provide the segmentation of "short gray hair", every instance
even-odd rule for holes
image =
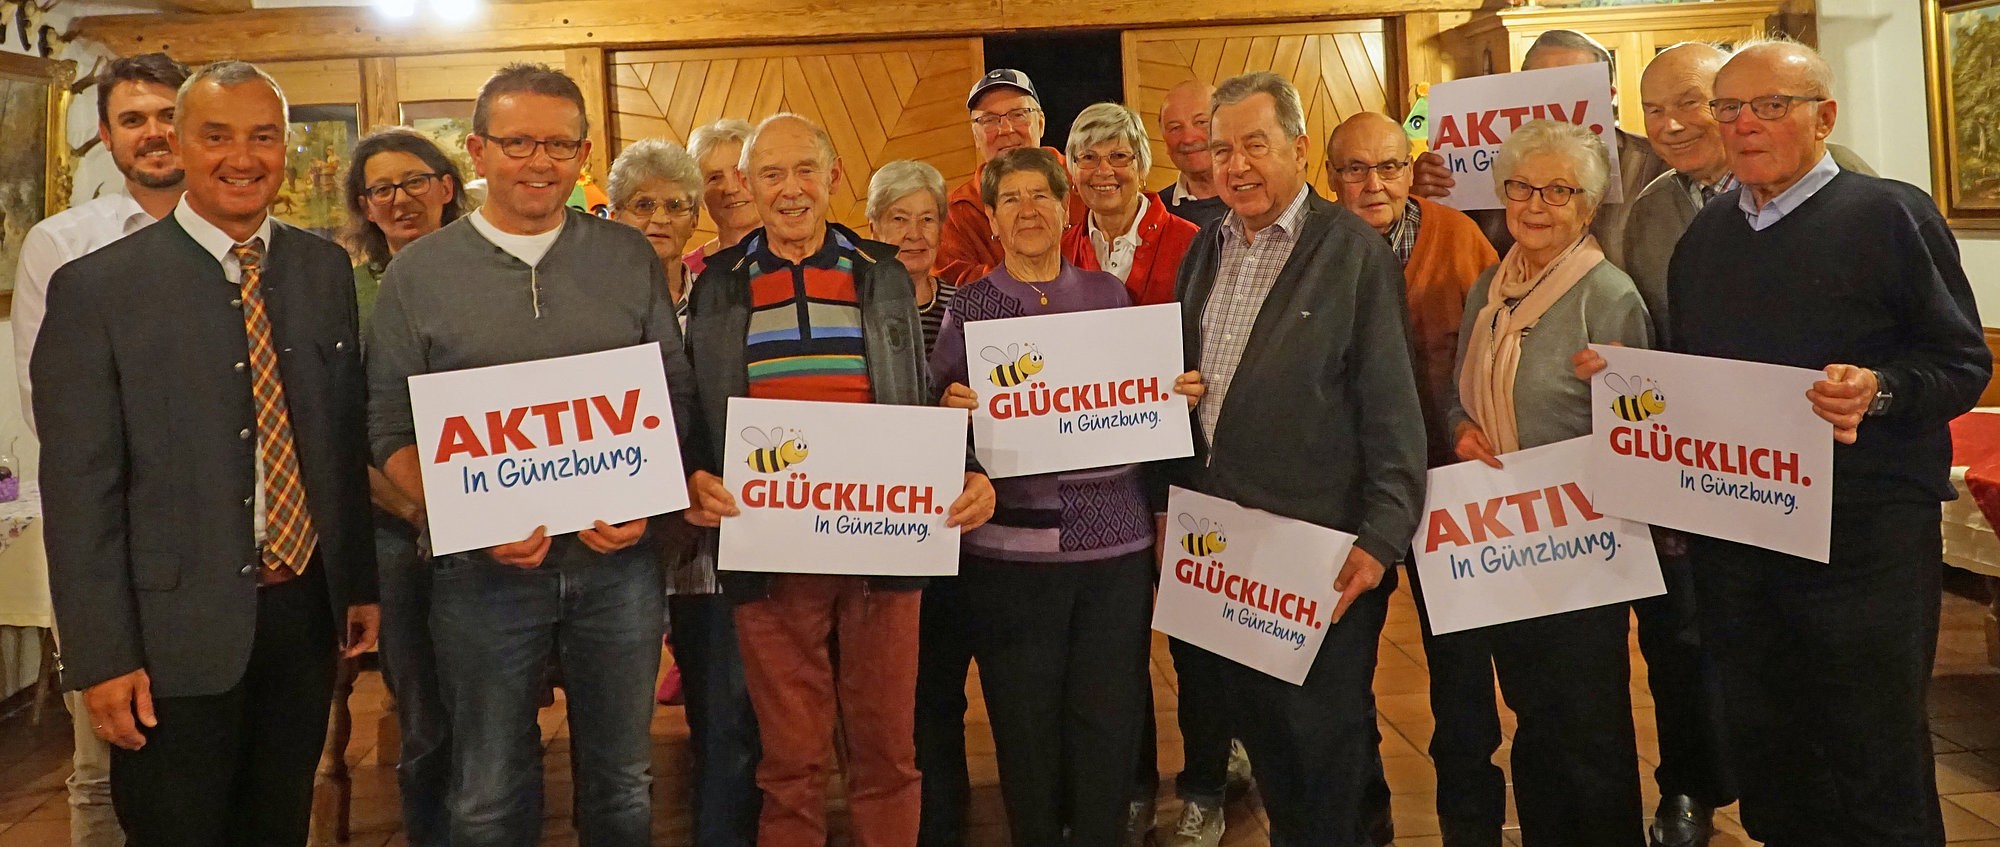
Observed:
[[[1096,145],[1118,141],[1125,141],[1133,149],[1139,174],[1142,178],[1149,171],[1152,161],[1149,138],[1142,120],[1134,110],[1118,103],[1104,102],[1091,105],[1078,114],[1069,131],[1066,152],[1072,161]]]
[[[1609,173],[1608,149],[1600,136],[1580,126],[1564,121],[1537,119],[1523,124],[1502,144],[1493,173],[1495,192],[1505,197],[1504,182],[1512,177],[1523,160],[1536,155],[1551,154],[1567,158],[1589,208],[1594,211],[1601,203],[1608,189]]]
[[[865,216],[872,223],[878,221],[887,213],[888,207],[909,194],[921,191],[927,192],[934,198],[941,221],[948,207],[947,194],[944,179],[938,170],[928,163],[912,160],[896,160],[883,165],[872,177],[868,188]]]
[[[1210,107],[1211,117],[1218,108],[1241,102],[1256,94],[1267,94],[1273,99],[1278,123],[1287,136],[1283,141],[1289,142],[1307,133],[1300,95],[1291,82],[1280,75],[1269,71],[1257,71],[1228,78],[1218,85],[1211,98]]]
[[[1523,54],[1523,67],[1530,61],[1537,51],[1549,49],[1576,50],[1591,53],[1597,61],[1608,65],[1612,63],[1612,57],[1609,51],[1599,42],[1584,33],[1565,29],[1555,29],[1542,32]]]
[[[832,167],[838,159],[837,150],[829,134],[821,127],[809,119],[796,113],[780,112],[767,117],[757,124],[744,142],[738,161],[738,168],[748,178],[750,169],[749,162],[756,143],[763,134],[775,124],[785,122],[797,122],[810,129],[814,137],[823,160],[821,164],[828,168]]]
[[[689,136],[688,149],[690,154],[697,163],[704,158],[719,144],[726,142],[733,142],[741,145],[745,143],[753,131],[752,125],[742,119],[727,118],[696,128]]]
[[[989,208],[997,207],[1000,182],[1007,176],[1017,172],[1041,173],[1059,203],[1066,202],[1071,188],[1066,170],[1051,151],[1037,147],[1019,147],[999,153],[981,169],[979,177],[982,203]]]
[[[175,104],[176,126],[182,116],[186,114],[185,101],[189,91],[205,82],[212,82],[221,87],[230,88],[255,81],[261,82],[269,87],[279,100],[282,113],[289,119],[289,109],[287,99],[280,84],[267,73],[249,62],[229,59],[212,62],[199,68],[188,77],[176,93]]]
[[[605,189],[613,209],[622,209],[645,183],[655,180],[663,180],[683,189],[696,198],[701,195],[702,181],[694,159],[678,144],[658,138],[645,138],[630,145],[611,163]]]

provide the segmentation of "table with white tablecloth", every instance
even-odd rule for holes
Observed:
[[[8,696],[34,683],[41,665],[43,631],[54,624],[49,588],[38,484],[28,481],[21,486],[19,499],[0,504],[0,697]]]

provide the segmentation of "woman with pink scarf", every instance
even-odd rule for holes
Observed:
[[[1499,845],[1506,796],[1502,773],[1491,761],[1501,738],[1492,680],[1519,719],[1511,756],[1517,810],[1524,844],[1602,847],[1644,847],[1641,793],[1631,701],[1627,635],[1628,605],[1619,604],[1426,638],[1433,678],[1432,706],[1438,727],[1431,749],[1438,767],[1438,806],[1446,843]],[[1501,467],[1507,453],[1586,435],[1591,431],[1590,385],[1574,376],[1570,357],[1591,342],[1649,346],[1649,315],[1631,278],[1608,261],[1588,230],[1609,183],[1607,152],[1598,136],[1568,123],[1536,120],[1517,129],[1501,149],[1493,173],[1515,244],[1496,266],[1484,272],[1469,293],[1462,326],[1450,422],[1459,458]]]

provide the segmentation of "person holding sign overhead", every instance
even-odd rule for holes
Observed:
[[[1511,756],[1516,804],[1524,838],[1533,843],[1604,847],[1644,845],[1627,646],[1628,605],[1621,603],[1435,636],[1426,628],[1426,652],[1453,660],[1432,662],[1432,709],[1438,725],[1430,748],[1438,769],[1437,811],[1447,843],[1498,847],[1505,818],[1506,782],[1491,760],[1501,741],[1493,678],[1520,721]],[[1607,260],[1589,229],[1608,185],[1608,159],[1601,137],[1566,122],[1539,120],[1523,124],[1503,145],[1493,172],[1506,202],[1506,220],[1515,243],[1499,264],[1482,274],[1470,293],[1462,325],[1454,407],[1447,414],[1459,458],[1501,467],[1501,455],[1590,433],[1590,385],[1573,374],[1569,357],[1590,342],[1646,347],[1650,336],[1648,312],[1631,279]]]
[[[1972,407],[1991,376],[1991,358],[1955,240],[1932,199],[1919,188],[1842,169],[1826,148],[1838,112],[1829,64],[1808,46],[1769,41],[1741,49],[1716,73],[1711,106],[1737,187],[1699,211],[1673,254],[1668,275],[1673,351],[1824,370],[1805,397],[1834,437],[1830,558],[1826,563],[1701,535],[1689,535],[1703,642],[1719,671],[1730,760],[1740,778],[1742,822],[1751,837],[1770,845],[1930,846],[1944,843],[1926,704],[1940,617],[1940,501],[1952,498],[1949,421]],[[1574,357],[1580,376],[1603,368],[1603,356],[1587,350]]]
[[[746,141],[740,166],[764,225],[738,244],[714,254],[693,290],[689,327],[705,445],[690,461],[688,521],[713,528],[741,510],[721,477],[729,397],[931,406],[913,286],[895,246],[871,241],[827,219],[833,194],[846,175],[828,133],[801,116],[782,112],[765,119]],[[735,602],[735,622],[762,744],[756,779],[765,796],[756,842],[767,847],[818,847],[826,842],[825,795],[837,698],[848,741],[848,798],[857,844],[910,845],[917,840],[920,782],[914,759],[914,699],[921,586],[919,578],[743,571],[719,561],[724,592]],[[993,514],[993,488],[968,455],[963,490],[947,509],[949,526],[974,529]],[[838,675],[828,652],[835,632],[841,649]]]
[[[545,66],[521,63],[502,68],[481,87],[467,149],[489,189],[486,205],[403,249],[386,271],[374,315],[368,356],[370,437],[383,471],[405,492],[426,494],[411,404],[410,377],[658,343],[677,432],[687,432],[693,384],[663,266],[653,247],[636,229],[564,207],[589,151],[583,95],[569,76]],[[535,526],[519,541],[434,559],[431,625],[452,726],[451,844],[514,845],[533,843],[542,821],[541,749],[535,727],[540,679],[551,656],[560,656],[576,760],[576,825],[593,844],[647,844],[651,823],[649,731],[662,634],[664,588],[658,554],[645,540],[647,519],[552,536]]]
[[[1260,71],[1225,80],[1212,98],[1210,147],[1216,180],[1230,212],[1220,224],[1201,230],[1182,265],[1179,279],[1188,365],[1199,370],[1207,388],[1198,406],[1197,457],[1175,466],[1182,487],[1359,536],[1331,586],[1341,596],[1314,665],[1301,687],[1232,661],[1225,668],[1229,703],[1256,773],[1276,845],[1353,845],[1367,842],[1362,799],[1375,760],[1371,687],[1378,641],[1394,581],[1385,566],[1405,556],[1422,509],[1425,438],[1408,334],[1401,265],[1381,235],[1306,184],[1312,147],[1298,91],[1280,75]]]
[[[965,535],[961,572],[972,637],[993,730],[1013,843],[1116,845],[1124,831],[1129,787],[1148,698],[1147,656],[1155,529],[1140,466],[1120,466],[999,479],[997,519]],[[1041,366],[1034,350],[986,348],[969,362],[963,328],[970,321],[1130,306],[1127,288],[1110,273],[1082,269],[1065,260],[1061,250],[1069,185],[1061,162],[1048,151],[1025,147],[997,155],[980,173],[982,197],[1003,250],[1003,262],[987,276],[961,290],[948,314],[930,363],[947,407],[977,409],[980,390],[1006,390],[1031,379]],[[1178,376],[1172,390],[1195,401],[1203,391],[1198,372]]]

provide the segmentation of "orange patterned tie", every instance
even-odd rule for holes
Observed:
[[[288,568],[295,574],[303,571],[316,543],[316,533],[307,512],[293,433],[261,286],[261,262],[265,248],[261,238],[233,247],[231,251],[241,267],[240,284],[256,410],[258,458],[264,470],[266,529],[261,559],[267,569]]]

